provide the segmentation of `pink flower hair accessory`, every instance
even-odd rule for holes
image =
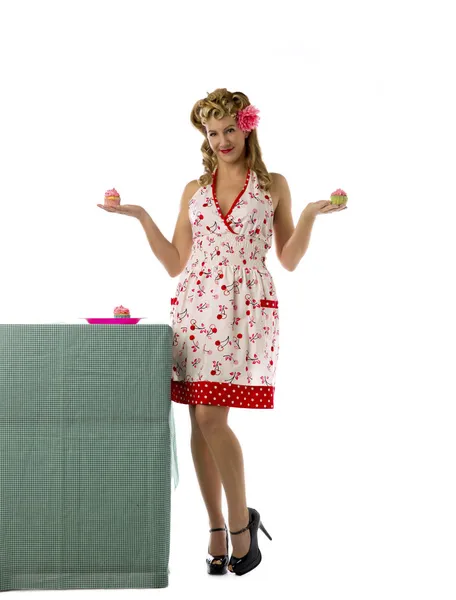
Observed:
[[[236,118],[237,122],[237,126],[244,132],[249,132],[256,128],[259,122],[258,109],[252,105],[249,105],[243,109],[237,112]]]

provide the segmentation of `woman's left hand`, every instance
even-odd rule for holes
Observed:
[[[330,200],[319,200],[321,201],[312,202],[307,205],[304,210],[315,217],[319,214],[323,214],[335,212],[338,212],[347,208],[346,203],[339,205],[331,204]]]

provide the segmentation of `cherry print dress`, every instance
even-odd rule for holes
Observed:
[[[224,217],[215,194],[217,168],[210,186],[200,187],[189,202],[189,213],[193,234],[193,243],[191,255],[179,278],[175,294],[171,299],[170,317],[173,331],[171,393],[171,401],[186,404],[199,404],[245,408],[273,409],[274,404],[275,379],[279,350],[279,321],[278,300],[272,276],[266,265],[266,256],[272,241],[274,212],[272,198],[260,188],[256,173],[249,169],[244,186]]]

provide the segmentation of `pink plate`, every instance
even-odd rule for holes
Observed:
[[[121,325],[130,324],[136,324],[143,318],[126,318],[120,317],[118,318],[84,318],[91,324],[123,324]]]

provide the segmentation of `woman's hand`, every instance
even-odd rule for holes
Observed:
[[[127,205],[129,204],[114,206],[108,206],[97,204],[97,206],[103,209],[108,212],[115,212],[120,214],[124,214],[130,216],[140,219],[146,212],[144,208],[140,206],[136,205]]]
[[[321,201],[311,202],[305,207],[304,211],[316,217],[318,214],[322,214],[334,212],[344,210],[347,208],[346,203],[339,205],[331,204],[330,200],[319,200]]]

